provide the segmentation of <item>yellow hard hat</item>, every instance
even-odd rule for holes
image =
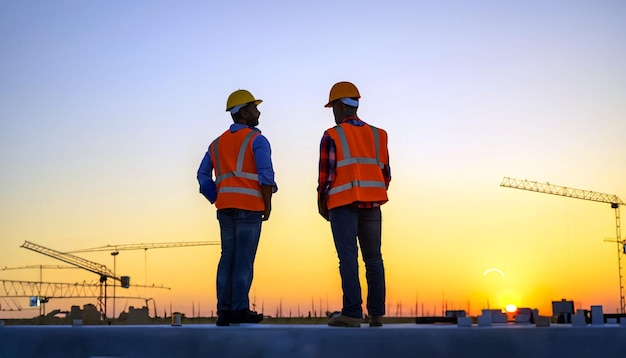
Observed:
[[[324,107],[332,107],[332,103],[336,100],[342,98],[357,98],[357,99],[361,97],[359,92],[356,86],[350,82],[343,81],[337,83],[333,85],[330,91],[329,98],[329,102]]]
[[[240,89],[235,91],[228,96],[226,107],[226,111],[228,111],[234,107],[254,102],[257,105],[263,101],[260,99],[255,99],[253,95],[247,90]]]

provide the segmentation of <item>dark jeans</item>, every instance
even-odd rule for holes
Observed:
[[[342,314],[350,317],[363,318],[361,290],[358,268],[358,255],[357,238],[365,264],[367,285],[367,310],[369,315],[385,315],[385,283],[384,268],[381,251],[381,212],[380,207],[368,209],[362,209],[352,206],[343,206],[329,210],[331,228],[339,260],[339,269],[341,277],[343,294],[343,303]]]
[[[235,311],[249,309],[249,293],[253,278],[253,268],[261,231],[261,212],[236,209],[222,209],[217,211],[217,217],[220,225],[221,239],[221,256],[217,271],[217,307],[218,313],[225,310]]]

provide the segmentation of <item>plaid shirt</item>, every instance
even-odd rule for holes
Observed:
[[[320,147],[319,172],[317,193],[318,191],[318,199],[324,202],[327,200],[328,192],[330,189],[335,177],[336,165],[336,145],[326,130],[321,140]],[[367,124],[355,116],[350,116],[345,118],[342,122],[358,126],[362,126]],[[389,165],[385,164],[382,170],[386,185],[388,188],[391,178],[390,169]],[[358,208],[370,208],[380,206],[380,203],[376,202],[358,202]]]

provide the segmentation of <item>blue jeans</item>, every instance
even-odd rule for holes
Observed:
[[[367,309],[369,315],[381,316],[385,314],[385,283],[384,268],[381,251],[381,235],[382,219],[380,207],[363,209],[348,205],[331,209],[329,213],[330,223],[339,260],[339,269],[342,283],[343,297],[342,315],[361,319],[363,315],[361,289],[359,277],[357,239],[360,247],[365,265],[367,285]]]
[[[219,222],[221,235],[221,256],[217,271],[217,312],[230,311],[236,311],[249,309],[249,293],[253,278],[253,268],[261,231],[261,218],[262,212],[251,211],[238,209],[222,209],[217,211],[217,218]]]

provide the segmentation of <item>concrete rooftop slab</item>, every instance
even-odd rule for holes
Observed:
[[[45,357],[81,358],[90,357],[281,357],[285,358],[334,357],[505,357],[513,358],[594,357],[626,357],[626,328],[619,325],[609,325],[577,327],[565,324],[539,328],[534,325],[504,324],[489,327],[446,325],[389,324],[379,328],[371,328],[365,324],[358,328],[337,328],[324,325],[241,324],[228,327],[218,327],[211,325],[82,326],[0,326],[0,358]]]

